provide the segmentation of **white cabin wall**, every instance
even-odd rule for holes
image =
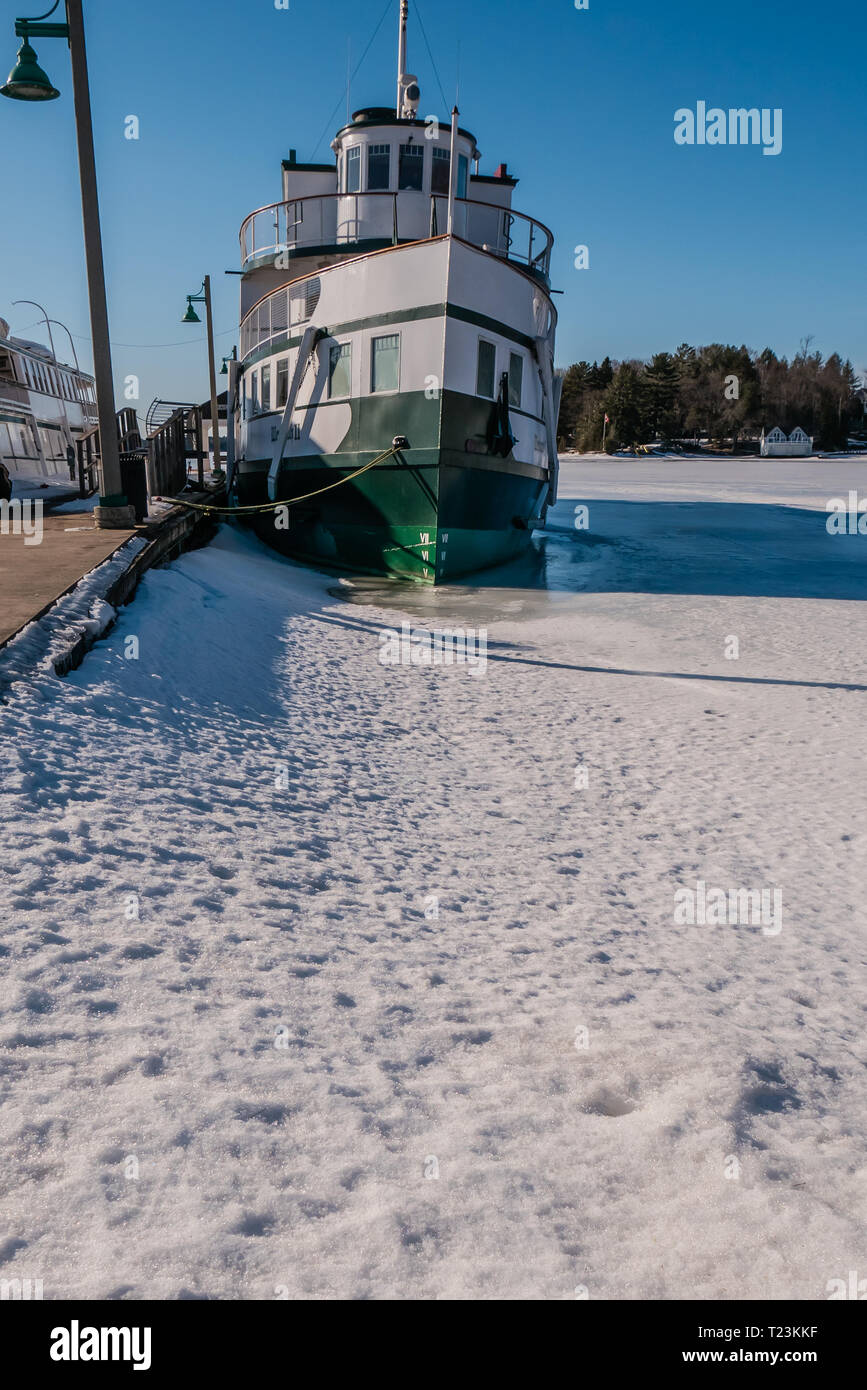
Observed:
[[[292,422],[296,428],[286,445],[285,455],[336,452],[352,420],[349,401],[333,403],[313,412],[305,408],[315,401],[327,401],[327,382],[330,347],[335,343],[352,343],[351,397],[370,396],[372,339],[392,332],[400,335],[400,393],[421,391],[440,384],[443,378],[444,331],[442,314],[416,318],[413,313],[420,308],[442,309],[446,301],[448,243],[444,240],[377,253],[332,267],[320,273],[320,299],[310,321],[327,329],[330,335],[318,345],[316,369],[308,368],[302,382]],[[283,409],[276,406],[277,361],[288,358],[288,376],[291,380],[299,347],[288,348],[285,343],[243,370],[238,389],[245,399],[245,417],[241,426],[241,454],[248,459],[269,457]],[[271,411],[267,414],[250,415],[251,372],[267,365],[271,370]],[[307,323],[294,325],[290,333],[297,338]],[[374,323],[351,327],[370,319],[373,305]],[[375,320],[387,315],[384,323]]]

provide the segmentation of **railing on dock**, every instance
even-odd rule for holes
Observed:
[[[100,461],[100,428],[96,425],[76,439],[75,444],[77,474],[80,498],[88,497],[100,487],[99,471]],[[116,412],[119,452],[122,458],[141,455],[143,448],[136,412],[133,408],[127,407]]]
[[[178,406],[169,417],[151,436],[148,441],[147,469],[148,491],[149,496],[172,496],[184,489],[187,482],[187,445],[186,422],[188,411],[185,406]]]

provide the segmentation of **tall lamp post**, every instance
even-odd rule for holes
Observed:
[[[124,494],[121,478],[105,285],[82,4],[82,0],[65,0],[66,23],[42,23],[57,10],[60,0],[55,3],[44,15],[15,20],[15,34],[23,39],[15,65],[0,93],[7,97],[27,101],[54,100],[60,95],[37,62],[37,56],[29,42],[30,36],[67,39],[70,50],[84,230],[84,235],[101,459],[101,492],[95,516],[98,527],[129,527],[133,513]]]
[[[63,328],[69,339],[76,370],[81,375],[77,352],[72,335],[66,324],[58,320],[50,319],[48,322]]]
[[[26,299],[12,301],[13,305],[28,304],[40,310],[43,316],[43,321],[47,329],[50,349],[55,365],[59,365],[54,345],[51,327],[52,320],[47,316],[47,312],[42,305],[37,302]],[[70,465],[74,462],[74,450],[65,399],[61,387],[60,400],[66,436],[67,454],[67,460]],[[70,457],[70,450],[72,450],[72,457]]]
[[[199,293],[187,296],[187,307],[181,321],[183,323],[201,323],[200,319],[193,307],[194,303],[201,302],[205,304],[206,314],[211,415],[213,452],[213,472],[220,471],[220,436],[216,380],[210,277],[206,274]]]

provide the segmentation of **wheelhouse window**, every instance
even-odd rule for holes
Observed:
[[[271,407],[271,369],[270,365],[263,365],[261,379],[261,407],[262,411],[269,411]]]
[[[361,163],[360,158],[361,148],[358,144],[347,149],[345,157],[345,191],[349,193],[360,191],[361,183]]]
[[[368,174],[367,187],[369,191],[388,191],[390,184],[390,144],[370,144],[368,154]]]
[[[456,195],[458,198],[465,199],[467,195],[468,169],[468,157],[465,155],[459,155],[458,160],[457,188]]]
[[[400,347],[400,334],[393,334],[372,339],[371,362],[371,392],[395,391],[399,389]]]
[[[285,407],[288,397],[288,377],[289,357],[278,360],[276,370],[276,408],[281,409]]]
[[[517,408],[521,406],[522,391],[523,359],[521,355],[513,352],[510,356],[509,363],[509,404]]]
[[[345,397],[351,395],[351,343],[333,344],[330,349],[329,360],[329,368],[328,391],[329,398]]]
[[[423,176],[424,154],[423,146],[415,143],[400,144],[398,188],[402,190],[421,190],[423,186]]]
[[[476,395],[493,399],[495,392],[496,345],[486,339],[479,339],[478,352]]]
[[[432,194],[448,195],[449,191],[450,161],[450,154],[449,150],[433,147],[432,152],[432,166],[431,189]]]

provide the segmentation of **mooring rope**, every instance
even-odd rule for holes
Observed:
[[[288,507],[322,494],[356,478],[407,447],[403,442],[399,447],[395,445],[358,469],[338,480],[306,494],[281,501],[238,507],[222,507],[193,502],[184,498],[172,497],[155,497],[153,500],[177,505],[201,511],[206,514],[237,515],[244,513],[262,513],[284,507]]]

